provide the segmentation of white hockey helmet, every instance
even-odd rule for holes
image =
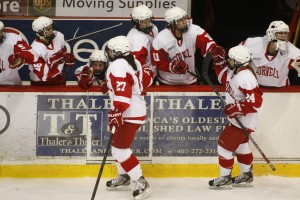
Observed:
[[[107,48],[111,50],[115,58],[117,57],[126,56],[130,54],[130,49],[131,51],[132,44],[129,38],[125,36],[118,36],[109,40],[107,44]]]
[[[37,33],[44,30],[44,28],[45,28],[53,24],[53,20],[49,18],[44,16],[41,16],[39,17],[33,21],[32,26],[33,31],[37,32]]]
[[[0,30],[3,30],[4,29],[4,25],[2,21],[0,21]]]
[[[267,36],[269,41],[277,40],[276,35],[274,35],[278,32],[290,32],[289,27],[289,26],[282,21],[273,21],[269,26],[266,32]]]
[[[234,67],[245,66],[246,66],[250,63],[251,59],[251,55],[250,51],[247,47],[242,45],[238,45],[238,46],[233,47],[229,50],[228,54],[229,58],[233,59],[234,61]]]
[[[104,51],[100,50],[97,50],[93,51],[89,58],[90,59],[90,63],[96,61],[106,62],[105,63],[107,62],[107,59],[104,53]]]
[[[282,21],[274,21],[272,22],[271,22],[266,32],[266,33],[268,40],[274,42],[277,47],[277,51],[279,49],[284,51],[285,49],[286,51],[287,41],[288,43],[288,38],[285,40],[281,40],[277,39],[276,34],[276,33],[281,32],[285,32],[290,33],[289,26]]]
[[[140,5],[140,6],[133,8],[132,11],[131,15],[132,19],[138,21],[139,23],[139,21],[148,19],[153,17],[152,10],[150,9],[145,5]]]
[[[177,20],[182,19],[182,18],[187,16],[187,12],[182,9],[178,7],[174,7],[169,9],[165,12],[165,21],[169,24],[177,25],[175,24],[177,24]]]

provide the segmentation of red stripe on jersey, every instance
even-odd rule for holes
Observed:
[[[209,46],[208,47],[208,43],[213,42],[212,38],[205,32],[203,34],[199,35],[197,35],[196,40],[196,48],[200,49],[201,50],[201,54],[202,56],[206,55],[207,51],[208,48],[208,50],[210,49],[217,44],[213,43]]]
[[[146,64],[146,60],[148,55],[148,51],[145,47],[141,47],[143,48],[139,51],[133,51],[131,52],[135,57],[141,64],[142,65]]]
[[[137,120],[144,121],[146,118],[146,114],[145,116],[137,117],[127,117],[123,119],[125,120]]]
[[[152,47],[151,53],[150,55],[152,64],[157,67],[157,70],[161,70],[164,71],[169,72],[169,55],[165,50],[161,48],[162,49],[157,50],[153,48]]]

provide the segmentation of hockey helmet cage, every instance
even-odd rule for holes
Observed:
[[[278,40],[277,39],[275,34],[278,32],[290,32],[289,27],[289,26],[282,21],[273,21],[269,26],[266,32],[269,42],[270,41]]]
[[[109,40],[107,44],[107,48],[111,50],[115,58],[117,57],[126,56],[130,54],[130,51],[132,46],[131,42],[129,38],[125,36],[118,36]]]
[[[281,32],[285,32],[290,33],[289,26],[282,21],[273,21],[269,26],[266,32],[268,40],[274,42],[277,50],[279,49],[284,51],[285,49],[286,51],[287,41],[288,43],[288,38],[285,40],[281,40],[277,39],[276,34],[276,33]]]
[[[229,50],[228,54],[229,58],[233,59],[235,63],[234,62],[235,67],[243,66],[247,66],[251,60],[251,57],[250,50],[246,47],[242,45],[238,45],[238,46],[233,47]]]

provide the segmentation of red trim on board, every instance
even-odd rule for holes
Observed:
[[[76,85],[62,86],[29,86],[25,85],[27,86],[0,86],[0,92],[50,92],[48,93],[55,92],[86,92],[87,90],[80,87]],[[213,92],[213,90],[207,85],[191,85],[187,86],[151,86],[144,91],[149,92]],[[270,93],[300,93],[300,86],[289,86],[287,87],[279,88],[275,88],[259,87],[261,88],[263,92]],[[94,86],[88,89],[89,92],[101,92],[101,90],[98,86]],[[221,92],[224,92],[224,86],[218,85],[217,84],[216,89]]]

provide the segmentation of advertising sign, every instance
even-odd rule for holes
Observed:
[[[37,156],[86,156],[88,152],[90,157],[104,156],[104,155],[110,133],[108,126],[107,113],[111,106],[108,96],[98,96],[64,95],[39,95],[37,101],[37,122],[36,133],[37,145],[36,152]],[[150,152],[144,149],[149,149],[149,140],[141,139],[139,138],[149,138],[149,123],[145,123],[140,129],[136,136],[137,140],[133,145],[133,149],[138,149],[135,155],[142,156],[148,156]],[[146,97],[146,101],[150,102],[150,97]],[[150,113],[149,106],[147,113]],[[91,147],[92,148],[87,150],[87,147]],[[90,144],[86,143],[90,140]]]
[[[28,15],[31,16],[55,16],[56,2],[56,0],[30,0],[32,1],[28,1]]]
[[[220,108],[220,101],[218,97],[204,96],[172,96],[154,96],[154,99],[146,95],[147,109],[147,120],[145,124],[141,126],[136,136],[132,148],[135,155],[144,157],[155,156],[161,156],[165,157],[172,156],[183,157],[204,156],[215,156],[218,137],[227,122],[227,120]],[[74,95],[39,95],[37,98],[37,125],[36,129],[37,146],[36,150],[37,156],[85,156],[89,153],[88,157],[98,157],[104,155],[110,133],[108,128],[107,113],[111,106],[108,97],[95,95],[90,96]],[[151,101],[153,101],[154,108],[150,110]]]
[[[56,0],[56,16],[60,16],[95,17],[104,17],[125,18],[123,17],[129,18],[132,9],[137,6],[144,4],[150,8],[153,12],[154,17],[163,18],[166,10],[175,6],[178,6],[185,10],[189,13],[189,0],[138,0],[140,1],[132,0],[108,0],[102,1],[88,0],[82,1],[84,0]]]
[[[194,156],[201,157],[217,155],[216,147],[219,136],[227,122],[227,119],[221,110],[221,104],[218,97],[206,96],[176,96],[176,94],[168,96],[156,96],[154,99],[154,118],[152,119],[154,124],[153,131],[153,149],[162,149],[162,152],[154,152],[153,156],[167,156],[190,157]]]
[[[0,16],[7,16],[11,15],[12,16],[16,15],[21,16],[25,16],[27,13],[27,8],[26,10],[27,2],[28,1],[24,1],[8,0],[0,0]]]

